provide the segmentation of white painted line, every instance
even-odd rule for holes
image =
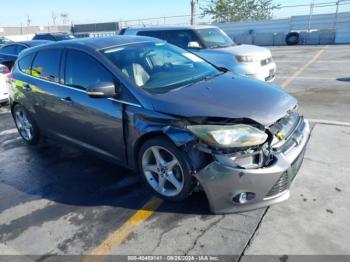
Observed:
[[[0,112],[0,116],[2,114],[7,114],[11,112],[9,111],[3,111],[5,112]]]
[[[338,78],[334,77],[320,77],[314,76],[316,77],[308,76],[298,76],[294,78],[296,79],[313,80],[335,80]],[[288,75],[284,76],[278,76],[280,75],[276,76],[276,79],[288,79],[289,77]]]
[[[6,130],[0,132],[0,136],[12,134],[18,133],[17,129],[15,128]]]
[[[294,60],[296,59],[290,60],[278,60],[274,59],[274,62],[277,63],[300,63],[308,61],[308,59],[302,59]],[[319,60],[314,63],[336,63],[334,64],[343,63],[350,63],[350,60]]]
[[[298,70],[291,76],[282,83],[281,86],[283,88],[287,88],[292,81],[300,75],[313,63],[323,54],[328,47],[328,46],[329,45],[325,46],[316,53],[310,61]]]
[[[350,127],[350,123],[349,122],[333,121],[329,120],[315,119],[307,119],[308,121],[313,122],[319,124],[336,125],[341,126],[345,126]]]

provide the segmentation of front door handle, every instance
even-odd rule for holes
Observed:
[[[71,104],[72,102],[71,98],[69,97],[63,97],[65,98],[60,98],[60,102],[61,101],[67,104]]]
[[[23,86],[23,90],[27,91],[31,91],[32,90],[29,84],[24,84]]]

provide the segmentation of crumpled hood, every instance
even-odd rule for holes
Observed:
[[[232,46],[224,48],[210,49],[208,50],[211,50],[215,52],[226,53],[237,55],[245,55],[262,57],[266,57],[271,56],[271,52],[266,48],[253,45],[235,45],[237,46]]]
[[[194,84],[176,89],[169,92],[152,96],[154,110],[160,112],[185,117],[215,117],[238,118],[248,118],[257,122],[265,126],[269,126],[285,115],[287,111],[293,109],[297,103],[296,99],[291,96],[276,86],[259,81],[244,77],[235,76],[230,73],[226,73],[210,80],[198,82]]]

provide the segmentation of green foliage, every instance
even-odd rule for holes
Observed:
[[[210,15],[215,22],[226,22],[248,20],[258,20],[271,19],[273,14],[273,10],[279,8],[280,6],[273,3],[273,0],[210,0],[207,6],[201,8],[202,12],[202,16]]]

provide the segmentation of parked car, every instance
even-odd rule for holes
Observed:
[[[64,32],[60,32],[56,33],[39,33],[34,35],[33,40],[41,40],[56,41],[60,41],[74,39],[75,37],[71,34]]]
[[[29,49],[21,53],[12,73],[15,80],[10,93],[11,110],[21,137],[30,144],[37,144],[41,135],[68,142],[95,153],[99,156],[133,170],[137,170],[154,193],[167,200],[180,201],[188,197],[195,188],[202,188],[208,197],[212,211],[218,213],[246,211],[283,201],[289,197],[289,188],[302,163],[306,145],[309,138],[309,124],[296,110],[297,100],[278,87],[246,77],[236,75],[206,62],[198,56],[160,40],[146,37],[118,36],[106,38],[90,38],[59,42]]]
[[[14,42],[4,37],[0,37],[0,47],[4,46],[5,45]]]
[[[9,96],[8,85],[8,76],[10,72],[9,68],[7,66],[0,64],[0,106],[6,103],[8,103]]]
[[[0,48],[0,64],[2,64],[6,66],[11,70],[16,60],[19,53],[24,50],[28,48],[43,44],[48,43],[48,41],[36,40],[32,41],[30,41],[14,42],[6,45]]]
[[[226,33],[217,27],[213,26],[176,26],[174,27],[155,27],[129,28],[123,29],[119,34],[128,35],[136,35],[153,37],[165,40],[170,43],[190,51],[219,67],[227,68],[233,72],[255,78],[264,81],[271,82],[275,79],[276,69],[276,65],[273,60],[271,53],[267,48],[260,47],[252,45],[236,45],[232,39],[226,35]]]

